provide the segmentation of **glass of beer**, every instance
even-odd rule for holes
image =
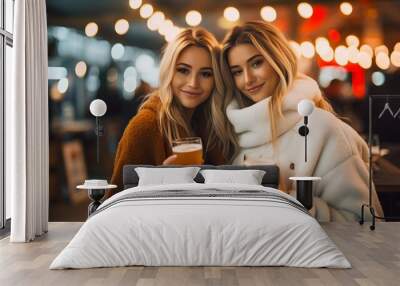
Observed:
[[[190,138],[177,139],[172,142],[172,150],[173,154],[177,156],[175,163],[179,165],[199,165],[203,164],[203,153],[202,142],[200,137],[188,137]]]

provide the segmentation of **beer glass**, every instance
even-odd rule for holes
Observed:
[[[188,138],[177,139],[172,142],[172,150],[173,154],[177,156],[175,163],[179,165],[199,165],[203,164],[203,153],[202,142],[200,137],[190,137]]]

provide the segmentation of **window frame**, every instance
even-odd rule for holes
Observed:
[[[4,234],[5,232],[9,232],[10,224],[10,219],[7,220],[6,215],[6,202],[5,175],[5,115],[5,100],[6,84],[5,80],[6,68],[6,46],[13,48],[13,34],[7,31],[6,30],[6,14],[5,16],[6,9],[6,5],[5,0],[0,0],[1,9],[0,11],[1,15],[0,28],[0,96],[0,163],[0,235]],[[14,8],[15,6],[15,0],[12,0],[12,5],[14,6],[12,10],[14,14],[13,17],[15,16]]]

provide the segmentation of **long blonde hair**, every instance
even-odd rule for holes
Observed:
[[[283,116],[282,109],[283,98],[296,77],[298,68],[297,63],[297,59],[287,40],[284,36],[277,28],[270,24],[259,21],[251,21],[239,26],[234,27],[226,36],[222,43],[222,49],[220,57],[221,72],[225,85],[225,93],[224,108],[236,97],[240,107],[244,107],[249,104],[245,97],[236,89],[234,80],[231,73],[228,61],[228,54],[231,48],[240,44],[250,44],[254,46],[266,60],[278,77],[277,85],[271,97],[270,103],[267,107],[269,111],[272,143],[274,143],[277,137],[277,120]],[[316,106],[329,111],[334,111],[326,100],[323,99],[316,103]],[[236,142],[235,146],[239,146]]]
[[[204,48],[210,53],[212,65],[214,81],[214,90],[208,99],[197,108],[193,116],[197,116],[198,123],[205,125],[201,128],[207,132],[206,140],[207,142],[206,149],[217,147],[221,150],[225,158],[229,158],[231,155],[232,145],[234,141],[232,134],[227,132],[230,127],[225,115],[223,108],[223,84],[221,74],[219,68],[219,60],[220,46],[218,42],[212,34],[203,28],[191,28],[184,30],[172,41],[164,48],[162,58],[160,64],[160,88],[153,94],[159,96],[161,103],[161,107],[159,113],[159,123],[161,131],[170,143],[175,139],[181,138],[194,135],[192,127],[183,116],[183,107],[173,95],[171,84],[175,71],[177,59],[182,51],[189,46],[194,46]]]

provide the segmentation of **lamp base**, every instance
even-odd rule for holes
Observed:
[[[309,134],[309,128],[306,126],[304,125],[300,127],[298,131],[300,135],[304,137],[305,136]]]
[[[90,189],[88,190],[88,194],[89,198],[93,201],[89,204],[88,209],[88,216],[89,216],[96,211],[98,207],[99,207],[104,196],[106,191],[106,189]]]
[[[313,205],[313,181],[305,181],[300,180],[296,181],[296,196],[297,200],[301,202],[307,210],[311,209]]]
[[[85,184],[77,186],[77,189],[82,189],[87,190],[89,198],[93,201],[89,204],[88,209],[88,216],[89,216],[94,213],[101,204],[101,201],[104,197],[107,189],[112,189],[118,187],[115,185],[109,184],[103,185],[105,186],[88,185],[87,181],[99,181],[97,180],[85,180]]]
[[[317,181],[321,179],[320,177],[291,177],[288,179],[296,181],[296,199],[308,210],[310,210],[313,206],[313,181]]]

